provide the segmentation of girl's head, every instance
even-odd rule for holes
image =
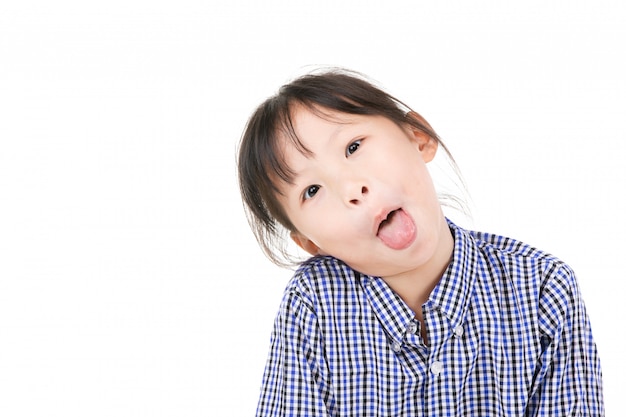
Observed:
[[[425,236],[426,225],[436,223],[439,231],[443,219],[430,178],[421,165],[432,159],[438,146],[448,151],[428,123],[406,105],[366,80],[361,75],[343,69],[305,75],[281,87],[278,93],[261,104],[249,119],[241,141],[238,162],[240,189],[250,224],[265,254],[278,265],[290,265],[295,261],[287,249],[287,234],[311,254],[329,254],[340,258],[350,264],[353,252],[360,251],[362,256],[371,258],[377,242],[393,253],[406,252],[406,245],[414,245],[415,233]],[[417,230],[382,232],[383,226],[391,222],[395,217],[399,228],[404,221],[407,228]],[[350,265],[365,272],[381,275],[387,271],[377,267],[368,272],[356,258]],[[369,235],[373,235],[372,245],[368,246]]]

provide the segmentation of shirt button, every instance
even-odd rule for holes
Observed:
[[[461,325],[457,325],[459,326],[455,327],[453,331],[455,335],[459,337],[463,335],[464,331],[463,326]]]
[[[399,353],[401,350],[401,343],[396,341],[394,341],[392,345],[392,350],[397,353]]]
[[[442,372],[443,368],[443,363],[440,361],[436,361],[431,364],[430,369],[433,374],[437,376],[438,375]]]
[[[417,323],[411,321],[407,327],[407,333],[411,334],[415,334],[417,330]]]

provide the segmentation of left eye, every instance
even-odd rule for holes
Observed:
[[[350,155],[356,152],[359,147],[361,143],[361,140],[359,140],[352,142],[346,149],[346,156]]]

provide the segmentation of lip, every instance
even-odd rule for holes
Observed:
[[[389,216],[392,212],[396,211],[401,209],[401,207],[394,207],[392,208],[386,208],[382,210],[375,216],[374,221],[373,229],[374,235],[378,236],[378,231],[379,233],[381,223],[385,221]]]

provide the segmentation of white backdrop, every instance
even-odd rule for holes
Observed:
[[[257,1],[237,2],[117,0],[103,2],[59,1],[2,2],[0,9],[0,416],[241,416],[254,414],[273,318],[290,271],[278,269],[263,257],[247,226],[239,200],[235,171],[236,146],[247,118],[254,107],[292,77],[316,65],[338,65],[362,71],[427,117],[457,158],[472,198],[473,220],[458,220],[463,226],[512,236],[560,256],[577,271],[603,364],[607,415],[620,415],[626,368],[619,339],[624,298],[623,240],[626,232],[624,217],[626,77],[626,7],[622,1],[526,2],[468,1]]]

